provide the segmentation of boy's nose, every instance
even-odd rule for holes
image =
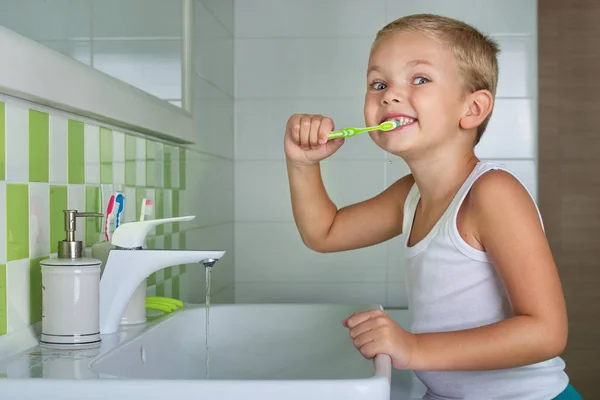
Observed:
[[[394,103],[400,103],[404,101],[405,97],[405,95],[402,90],[392,88],[388,88],[385,92],[381,99],[382,105],[388,105]]]

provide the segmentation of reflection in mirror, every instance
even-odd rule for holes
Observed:
[[[26,0],[0,0],[0,24],[22,35],[39,42],[61,53],[180,107],[182,103],[181,67],[182,50],[182,0]]]

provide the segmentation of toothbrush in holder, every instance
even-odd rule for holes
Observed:
[[[331,132],[330,133],[328,139],[342,138],[346,138],[355,136],[361,133],[378,130],[385,131],[389,131],[397,128],[400,126],[400,122],[396,121],[386,121],[381,124],[377,126],[362,128],[347,128]]]
[[[151,217],[153,213],[153,201],[145,198],[142,201],[139,220],[144,221],[147,217]]]
[[[115,196],[115,207],[117,208],[116,212],[115,221],[115,228],[118,228],[120,225],[121,215],[124,210],[124,198],[123,194],[119,193]]]
[[[114,216],[115,206],[115,196],[111,195],[108,201],[106,212],[105,231],[105,238],[108,243],[110,240],[110,222]]]

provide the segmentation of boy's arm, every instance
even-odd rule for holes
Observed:
[[[289,161],[287,165],[294,218],[303,241],[309,248],[321,252],[334,252],[360,248],[383,242],[401,233],[404,201],[414,181],[411,175],[407,175],[389,187],[385,191],[373,198],[338,210],[334,203],[330,199],[323,184],[319,164],[307,165],[299,165]]]
[[[429,370],[475,370],[496,369],[521,366],[549,359],[561,354],[566,344],[568,327],[565,303],[557,270],[534,205],[528,194],[516,179],[504,171],[494,171],[486,174],[477,181],[470,194],[470,208],[476,217],[478,238],[493,263],[504,285],[515,316],[491,325],[463,331],[420,334],[416,336],[416,349],[410,368]]]

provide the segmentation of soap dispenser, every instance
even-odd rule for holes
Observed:
[[[58,257],[46,259],[40,262],[42,278],[42,332],[40,342],[45,347],[70,348],[85,345],[99,344],[101,340],[99,332],[99,302],[100,260],[82,257],[82,242],[75,240],[76,222],[76,217],[102,217],[102,214],[93,212],[79,212],[75,210],[64,210],[66,239],[58,242]]]

